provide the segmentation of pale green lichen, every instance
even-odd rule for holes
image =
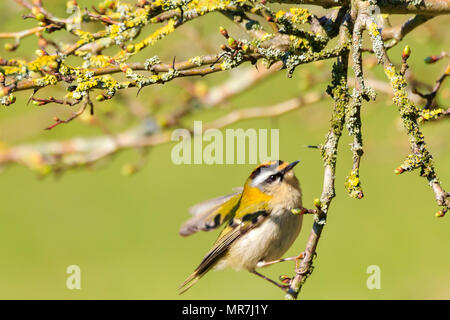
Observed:
[[[189,62],[197,66],[202,66],[203,63],[201,55],[196,57],[191,58],[190,57]]]
[[[337,146],[342,133],[345,121],[345,110],[349,102],[350,96],[348,92],[347,79],[347,66],[346,62],[338,62],[333,65],[332,74],[332,80],[331,84],[327,89],[327,93],[334,99],[334,109],[331,121],[330,131],[328,132],[325,144],[319,147],[324,161],[324,165],[328,165],[334,168],[336,164],[337,152]]]
[[[394,94],[393,101],[395,105],[397,105],[403,124],[407,131],[411,147],[412,153],[403,164],[399,167],[403,170],[408,171],[416,168],[420,168],[420,175],[426,177],[430,184],[438,181],[435,171],[432,157],[426,147],[424,136],[419,127],[418,122],[420,112],[416,106],[409,100],[406,88],[406,81],[401,73],[396,71],[395,67],[389,63],[384,69],[386,75],[389,79]]]
[[[53,75],[45,75],[44,77],[36,79],[32,82],[38,87],[45,87],[49,85],[55,85],[58,83],[58,79]]]
[[[146,60],[145,59],[144,67],[148,70],[153,66],[161,63],[161,61],[159,57],[155,55],[153,57]]]

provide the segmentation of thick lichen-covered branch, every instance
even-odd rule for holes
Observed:
[[[448,0],[422,0],[418,1],[410,0],[380,0],[378,2],[382,13],[399,14],[427,14],[431,15],[450,14],[450,4]],[[305,4],[319,6],[325,8],[329,8],[337,6],[344,6],[349,5],[353,0],[268,0],[271,2],[298,4]]]
[[[324,144],[319,147],[321,152],[324,164],[324,178],[322,194],[320,200],[318,198],[315,204],[318,210],[314,217],[314,222],[312,230],[308,239],[304,255],[296,274],[291,281],[290,286],[285,299],[296,299],[303,285],[313,270],[313,260],[321,233],[326,221],[328,210],[332,200],[335,196],[335,170],[336,166],[338,145],[344,126],[346,109],[350,99],[347,83],[348,63],[348,51],[345,51],[337,60],[337,62],[333,65],[331,85],[327,88],[327,93],[334,99],[334,108],[331,121],[330,129],[328,133]],[[345,44],[349,42],[348,26],[345,23],[341,28],[340,43]]]
[[[362,199],[363,195],[359,174],[360,164],[360,160],[363,153],[363,145],[361,127],[360,111],[362,103],[363,97],[367,99],[368,93],[363,75],[362,56],[362,33],[364,30],[364,25],[360,15],[358,15],[354,24],[352,36],[352,53],[353,71],[355,75],[355,87],[351,96],[350,102],[346,106],[346,117],[345,121],[349,134],[354,138],[351,147],[353,155],[353,164],[351,172],[347,177],[344,185],[350,197]]]
[[[361,158],[363,154],[363,144],[361,128],[361,112],[362,98],[361,91],[355,88],[351,96],[351,100],[346,108],[346,124],[349,134],[353,137],[353,141],[351,145],[351,150],[353,154],[353,162],[352,169],[345,182],[345,187],[350,197],[359,199],[363,198],[363,193],[359,174]]]
[[[394,95],[393,102],[398,108],[404,126],[408,134],[411,151],[411,154],[407,156],[406,160],[394,171],[399,174],[408,171],[420,169],[420,175],[426,178],[435,193],[437,204],[442,206],[442,210],[438,212],[439,217],[447,211],[450,206],[450,201],[448,193],[442,188],[434,167],[434,160],[427,148],[424,137],[419,125],[420,110],[411,101],[408,97],[406,89],[407,84],[401,71],[398,71],[396,67],[391,63],[385,49],[379,28],[373,17],[369,17],[366,21],[366,25],[372,40],[373,49],[379,61],[383,66],[386,75],[390,82]],[[410,53],[405,56],[405,65],[407,57]]]
[[[65,19],[57,18],[42,7],[40,3],[32,4],[27,1],[18,2],[32,11],[29,18],[37,19],[40,29],[32,29],[19,34],[41,36],[42,27],[50,32],[64,28],[79,38],[75,43],[62,45],[61,50],[51,54],[44,49],[51,41],[43,40],[42,48],[36,52],[37,58],[31,61],[16,59],[1,60],[2,74],[5,78],[0,95],[0,102],[8,106],[15,102],[14,91],[35,90],[65,82],[69,84],[68,88],[69,92],[64,98],[54,100],[80,100],[90,92],[96,90],[103,90],[97,97],[97,102],[112,98],[118,90],[136,87],[140,89],[153,84],[163,84],[176,78],[188,76],[200,76],[234,68],[247,61],[254,62],[263,57],[270,64],[281,60],[291,76],[296,66],[313,61],[337,57],[343,48],[325,48],[326,43],[331,39],[322,32],[301,31],[297,26],[318,19],[305,9],[293,9],[288,12],[281,11],[274,13],[262,3],[250,3],[240,0],[229,1],[225,0],[208,1],[204,0],[186,1],[179,0],[143,1],[136,6],[118,1],[101,1],[96,11],[82,10],[74,0],[67,3],[68,9],[74,15]],[[216,11],[221,11],[247,30],[252,39],[235,40],[229,36],[228,44],[222,47],[223,52],[212,56],[198,56],[181,63],[161,64],[157,56],[149,59],[144,63],[127,63],[128,59],[172,33],[179,26],[204,15]],[[247,12],[271,19],[277,26],[274,33],[266,32],[257,20],[248,18]],[[104,24],[104,30],[91,33],[80,28],[82,22],[99,22]],[[134,41],[144,30],[147,26],[154,24],[164,24],[138,42]],[[84,59],[82,66],[74,66],[67,63],[67,58],[70,54]],[[105,55],[101,51],[114,47],[120,48],[115,54]],[[121,81],[114,77],[113,73],[123,73],[129,80]]]

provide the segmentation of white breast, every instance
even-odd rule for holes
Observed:
[[[255,270],[257,262],[264,261],[270,261],[280,259],[284,253],[288,250],[297,237],[300,231],[302,223],[302,215],[294,215],[291,211],[280,208],[274,208],[270,215],[259,226],[245,234],[233,243],[225,257],[216,265],[216,269],[221,269],[225,267],[230,267],[236,269],[242,269]]]

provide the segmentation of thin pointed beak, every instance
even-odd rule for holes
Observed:
[[[285,174],[289,171],[293,169],[300,161],[301,160],[297,160],[291,163],[283,169],[283,174]]]

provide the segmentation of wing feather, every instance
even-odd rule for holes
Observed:
[[[204,231],[210,231],[215,229],[221,225],[232,216],[241,196],[241,192],[235,192],[235,193],[208,200],[198,204],[190,208],[189,211],[193,216],[181,226],[179,233],[183,236],[187,236],[201,230]]]

